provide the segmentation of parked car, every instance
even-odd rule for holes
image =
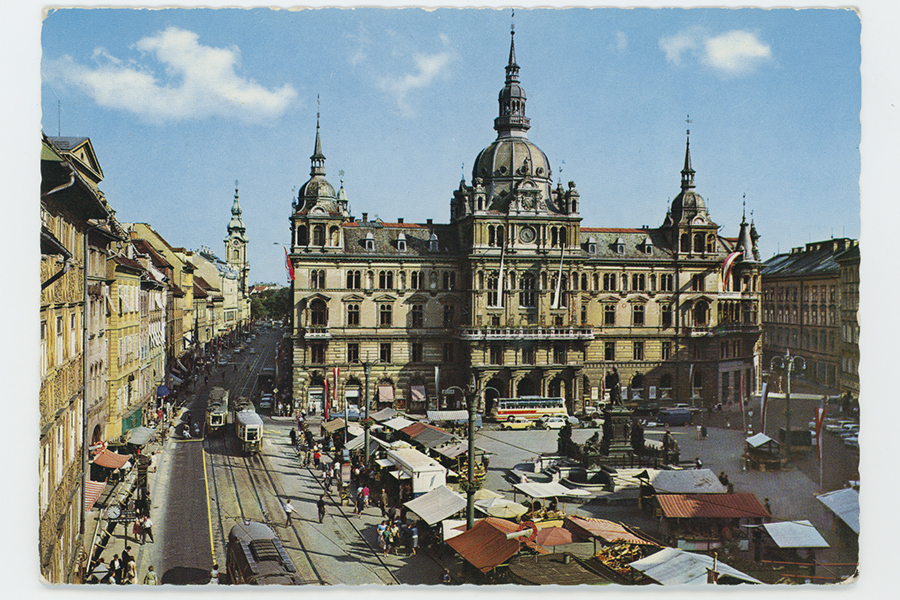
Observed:
[[[361,413],[358,407],[354,405],[349,405],[346,411],[337,411],[330,414],[331,419],[335,419],[340,418],[349,421],[357,421],[361,418]]]
[[[263,393],[260,399],[259,406],[262,409],[268,409],[272,408],[274,401],[274,395],[267,393]]]
[[[588,406],[584,407],[584,413],[586,418],[592,420],[602,419],[603,410],[608,407],[608,403],[601,403]]]
[[[218,359],[218,365],[223,366],[227,365],[228,363],[228,361],[226,357],[223,356]]]
[[[500,428],[501,430],[532,429],[535,427],[535,422],[523,417],[512,417],[511,419],[501,423]]]
[[[854,421],[850,420],[839,420],[834,423],[829,424],[825,426],[826,430],[833,433],[838,433],[842,430],[844,426],[854,424]]]
[[[567,421],[565,418],[557,416],[553,416],[549,417],[542,417],[540,420],[541,426],[546,429],[561,429],[565,426]]]

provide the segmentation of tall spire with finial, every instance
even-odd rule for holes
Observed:
[[[684,167],[681,173],[682,177],[681,186],[682,190],[690,189],[695,187],[694,182],[694,178],[695,172],[692,168],[690,154],[690,141],[689,137],[690,133],[689,127],[686,131],[687,142],[686,140],[686,149]],[[692,122],[688,114],[686,121],[689,125]]]
[[[515,136],[526,137],[525,133],[530,127],[530,121],[525,115],[526,94],[519,84],[519,67],[516,63],[514,39],[515,31],[513,22],[511,29],[511,43],[508,63],[505,69],[506,73],[505,85],[499,95],[499,115],[495,120],[494,127],[500,136]]]
[[[322,151],[320,136],[320,100],[317,94],[317,123],[315,145],[314,153],[311,157],[311,176],[321,175],[325,175],[324,167],[325,157]]]

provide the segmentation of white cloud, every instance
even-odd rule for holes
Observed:
[[[703,64],[726,76],[735,76],[751,72],[761,63],[772,58],[771,48],[759,39],[756,33],[740,30],[733,30],[714,36],[701,27],[692,27],[671,36],[660,38],[659,47],[665,54],[667,61],[677,66],[681,66],[685,54],[692,55]]]
[[[712,67],[731,74],[737,74],[752,70],[761,61],[770,59],[772,55],[770,47],[759,40],[754,33],[743,31],[731,31],[706,40],[705,45],[705,62]]]
[[[628,38],[626,34],[621,31],[615,31],[615,47],[617,52],[621,53],[627,51],[628,42]]]
[[[154,56],[163,68],[158,75],[149,66],[117,59],[102,48],[95,49],[93,56],[99,62],[94,68],[79,64],[67,56],[45,63],[44,75],[47,80],[76,86],[84,90],[101,106],[131,112],[149,121],[167,122],[218,116],[234,117],[250,121],[261,121],[281,115],[298,93],[288,84],[271,91],[249,79],[239,76],[234,69],[240,64],[240,50],[236,48],[217,48],[201,45],[196,33],[172,27],[151,36],[143,38],[133,46],[139,51]]]
[[[398,109],[407,114],[411,113],[411,107],[406,103],[406,98],[409,92],[426,87],[436,78],[442,74],[445,67],[453,60],[454,56],[451,52],[446,51],[433,54],[420,54],[415,57],[415,70],[411,73],[381,80],[381,88],[393,96]]]

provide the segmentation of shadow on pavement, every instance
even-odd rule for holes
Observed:
[[[204,585],[209,583],[210,577],[209,571],[202,569],[191,567],[175,567],[166,571],[163,575],[161,581],[162,584],[176,585]]]

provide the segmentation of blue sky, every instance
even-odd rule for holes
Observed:
[[[148,221],[174,245],[221,250],[236,180],[250,238],[251,281],[284,281],[283,251],[272,244],[289,242],[288,220],[293,194],[307,180],[314,139],[318,96],[327,176],[337,188],[341,169],[352,214],[394,220],[448,222],[450,197],[464,173],[468,183],[476,154],[495,139],[493,124],[509,49],[511,10],[362,10],[58,10],[45,18],[42,34],[42,128],[48,135],[90,136],[106,176],[101,186],[122,221]],[[583,225],[594,227],[658,226],[677,192],[688,125],[697,185],[723,235],[737,236],[744,194],[761,236],[762,257],[829,236],[859,237],[860,20],[848,10],[575,9],[516,11],[516,54],[532,126],[528,137],[548,155],[556,178],[575,181],[581,194]]]

